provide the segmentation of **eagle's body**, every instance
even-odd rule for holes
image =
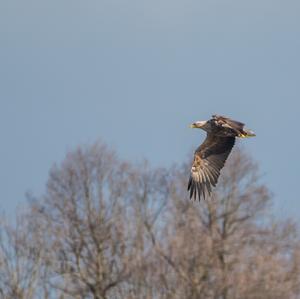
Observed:
[[[196,122],[191,125],[192,128],[201,128],[207,132],[207,136],[204,142],[196,149],[188,185],[188,189],[190,192],[190,197],[196,199],[196,196],[200,200],[202,195],[204,199],[207,194],[211,195],[212,187],[216,186],[221,170],[234,145],[236,136],[241,138],[255,136],[253,132],[244,129],[244,124],[242,123],[223,116],[213,115],[211,120],[205,121],[200,121]]]

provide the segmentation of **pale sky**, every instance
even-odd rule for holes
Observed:
[[[258,135],[254,138],[240,141],[260,165],[262,179],[274,194],[274,212],[281,217],[298,217],[300,208],[298,191],[300,139],[298,135],[298,117],[300,109],[300,0],[254,0],[249,1],[233,0],[153,0],[149,1],[137,0],[86,0],[53,0],[49,1],[33,0],[0,0],[0,134],[1,138],[0,159],[0,183],[1,209],[11,214],[17,206],[26,202],[25,192],[30,191],[36,195],[42,195],[50,168],[54,162],[60,163],[67,151],[79,145],[93,142],[100,139],[114,147],[122,158],[137,161],[147,158],[154,166],[168,166],[175,162],[183,162],[187,156],[206,136],[199,131],[187,129],[192,121],[207,119],[214,113],[227,115],[244,122]]]

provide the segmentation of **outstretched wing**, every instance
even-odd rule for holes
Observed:
[[[212,191],[212,187],[216,186],[220,173],[220,171],[223,167],[227,158],[231,151],[234,145],[235,141],[235,137],[222,137],[211,134],[208,134],[203,144],[195,151],[193,165],[192,165],[190,177],[188,185],[188,189],[190,192],[190,198],[199,199],[203,196],[204,200],[207,193],[210,195]]]
[[[223,116],[216,115],[212,115],[213,120],[215,120],[215,124],[218,126],[223,127],[228,127],[233,129],[237,131],[242,131],[245,125],[244,123],[230,119],[230,118]]]

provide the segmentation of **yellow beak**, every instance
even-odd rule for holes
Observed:
[[[189,128],[196,128],[196,125],[195,124],[191,124],[190,126],[189,124]]]

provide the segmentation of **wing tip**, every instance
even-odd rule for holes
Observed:
[[[198,181],[195,181],[191,176],[189,180],[188,185],[187,191],[189,191],[189,196],[190,200],[194,200],[195,202],[198,198],[199,203],[201,200],[202,197],[204,201],[205,200],[207,196],[211,196],[212,191],[211,188],[208,188],[207,185],[202,184]]]

